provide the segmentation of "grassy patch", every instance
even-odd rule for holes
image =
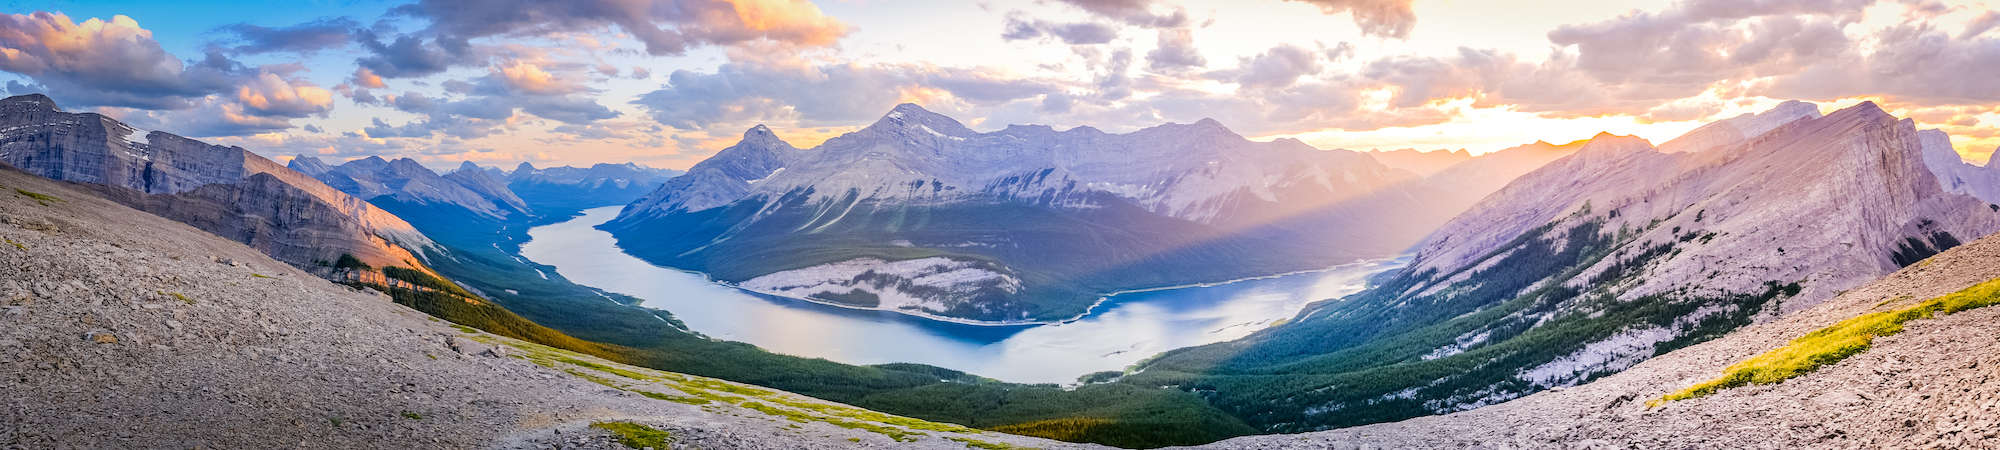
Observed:
[[[256,273],[252,273],[252,276],[256,278],[269,279],[271,279],[275,277],[273,277],[261,274]]]
[[[62,202],[62,199],[51,195],[34,192],[18,188],[13,189],[18,194],[28,197],[34,200],[42,206],[48,206],[53,203]]]
[[[982,441],[968,438],[950,437],[945,438],[949,440],[959,442],[964,444],[969,448],[989,450],[1006,450],[1027,449],[1027,447],[1021,447],[1003,443],[998,443]]]
[[[420,420],[423,418],[420,414],[413,412],[407,411],[401,413],[402,417],[413,420]]]
[[[14,241],[10,239],[0,238],[0,240],[4,240],[6,243],[11,245],[22,251],[26,251],[27,247],[23,244],[19,242]]]
[[[1732,365],[1725,369],[1722,377],[1698,384],[1649,402],[1652,407],[1665,402],[1699,397],[1715,393],[1725,389],[1753,384],[1772,384],[1803,375],[1860,353],[1871,347],[1873,338],[1901,333],[1906,323],[2000,303],[2000,279],[1995,279],[1903,309],[1865,314],[1812,332],[1793,340],[1785,346]]]
[[[181,293],[177,292],[159,291],[160,295],[166,295],[190,305],[193,305],[197,302]]]
[[[595,422],[589,427],[609,432],[617,437],[620,443],[630,448],[639,449],[643,448],[666,449],[668,443],[672,441],[672,433],[647,426],[628,422]]]

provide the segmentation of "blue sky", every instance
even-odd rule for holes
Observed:
[[[8,93],[46,92],[70,109],[99,111],[141,126],[248,148],[277,158],[311,153],[334,161],[371,155],[414,157],[437,168],[465,160],[500,166],[634,161],[660,167],[683,168],[732,143],[744,129],[762,122],[802,147],[870,123],[897,102],[915,102],[987,131],[1020,122],[1124,130],[1211,117],[1252,138],[1295,137],[1323,148],[1495,150],[1538,140],[1563,142],[1607,131],[1663,141],[1702,123],[1801,98],[1835,108],[1871,99],[1927,128],[1945,129],[1965,158],[1982,164],[2000,141],[2000,76],[2000,15],[1989,0],[1558,0],[1527,2],[1452,0],[991,0],[968,2],[897,0],[574,0],[418,0],[262,2],[182,1],[11,2],[0,28],[0,76]]]

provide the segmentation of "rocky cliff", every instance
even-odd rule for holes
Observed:
[[[306,176],[241,148],[217,146],[159,131],[143,132],[111,118],[92,113],[65,113],[47,97],[36,94],[0,99],[0,162],[43,177],[88,185],[134,207],[197,226],[265,250],[287,262],[304,267],[329,263],[349,253],[372,265],[412,265],[413,251],[421,251],[431,242],[403,220]]]

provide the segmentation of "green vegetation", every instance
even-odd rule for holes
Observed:
[[[23,244],[6,238],[0,238],[0,240],[4,240],[6,243],[11,245],[15,247],[19,250],[26,251],[27,247]]]
[[[423,418],[420,414],[413,412],[407,411],[401,413],[402,417],[413,420],[420,420]]]
[[[1724,368],[1724,376],[1664,396],[1648,403],[1655,406],[1665,402],[1705,396],[1726,389],[1752,384],[1773,384],[1809,373],[1867,350],[1875,338],[1900,333],[1908,322],[1951,314],[1966,310],[2000,304],[2000,279],[1995,279],[1903,309],[1865,314],[1809,333],[1791,341],[1787,345]]]
[[[343,253],[334,264],[335,269],[350,270],[357,270],[364,271],[373,270],[372,266],[362,262],[352,254],[347,253]]]
[[[946,439],[962,443],[969,448],[988,450],[1025,450],[1029,448],[1000,443],[988,442],[970,438],[950,437],[946,437]]]
[[[628,422],[595,422],[589,427],[609,432],[617,437],[620,443],[630,448],[639,449],[649,448],[658,449],[666,449],[673,438],[671,433],[644,425]]]
[[[54,203],[63,202],[62,199],[51,195],[34,192],[18,188],[13,189],[18,194],[32,199],[42,206],[48,206]]]
[[[157,291],[161,295],[169,296],[186,304],[190,305],[194,305],[196,301],[179,292]]]
[[[272,279],[273,277],[260,274],[256,273],[252,273],[252,276],[256,278],[268,279]]]
[[[420,270],[401,267],[389,266],[381,268],[385,277],[400,280],[416,285],[464,297],[472,298],[476,296],[457,285]]]

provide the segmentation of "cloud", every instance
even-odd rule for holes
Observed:
[[[463,53],[470,49],[462,49],[456,52],[450,52],[420,37],[407,35],[397,37],[385,43],[377,33],[364,30],[356,34],[356,40],[371,54],[357,59],[357,65],[383,77],[396,78],[427,76],[443,72],[454,62],[453,53]]]
[[[648,53],[655,55],[679,55],[696,45],[729,45],[760,39],[814,47],[831,45],[849,31],[846,25],[824,14],[808,0],[582,0],[562,2],[531,0],[421,0],[416,3],[395,8],[390,13],[430,20],[426,33],[447,42],[499,35],[536,35],[554,32],[592,31],[613,25],[643,42]]]
[[[1100,16],[1120,21],[1132,25],[1147,28],[1175,28],[1187,25],[1189,20],[1184,9],[1177,7],[1165,12],[1157,12],[1155,0],[1059,0],[1062,2]]]
[[[332,92],[301,80],[287,80],[267,71],[238,87],[235,98],[247,111],[258,115],[291,118],[299,118],[314,115],[323,115],[332,109]]]
[[[1011,14],[1007,17],[1002,36],[1004,40],[1023,40],[1049,37],[1056,38],[1070,45],[1085,45],[1109,43],[1118,37],[1118,31],[1111,26],[1092,22],[1060,23],[1029,19],[1017,14]]]
[[[1371,35],[1401,39],[1407,38],[1417,19],[1411,5],[1413,0],[1289,0],[1316,5],[1326,14],[1351,13],[1352,19],[1365,35]]]
[[[492,69],[492,74],[498,77],[512,90],[535,95],[559,95],[580,92],[586,89],[583,85],[573,80],[563,79],[551,74],[532,62],[516,60],[502,66],[497,66]]]
[[[231,45],[230,51],[241,54],[256,54],[278,52],[309,53],[346,46],[352,41],[351,34],[359,25],[351,19],[343,17],[320,19],[290,26],[276,28],[240,23],[219,27],[216,32],[228,34],[233,37],[220,44]]]
[[[1320,73],[1323,69],[1316,52],[1296,45],[1282,44],[1254,57],[1243,58],[1237,69],[1216,72],[1215,76],[1235,82],[1240,86],[1247,89],[1259,89],[1284,88],[1293,85],[1299,78]]]
[[[386,87],[385,83],[382,77],[376,74],[371,70],[365,67],[357,67],[355,72],[350,78],[350,82],[357,86],[366,88],[381,89]]]
[[[1990,30],[2000,26],[2000,12],[1992,11],[1988,10],[1969,24],[1956,38],[1960,40],[1969,40],[1981,35]]]
[[[1146,58],[1150,68],[1156,71],[1175,71],[1206,66],[1206,60],[1194,46],[1192,30],[1185,28],[1160,29],[1156,48],[1148,52]]]
[[[229,73],[241,67],[217,54],[191,67],[162,49],[150,32],[125,15],[115,16],[109,21],[92,18],[78,24],[62,13],[36,12],[28,15],[14,14],[0,15],[0,69],[30,77],[67,105],[86,106],[116,106],[156,109],[189,107],[189,100],[226,89]]]
[[[957,101],[972,105],[990,105],[1038,97],[1058,90],[1054,85],[1030,80],[999,78],[977,69],[943,68],[925,65],[897,65],[829,64],[798,67],[732,62],[708,73],[678,70],[668,75],[667,87],[644,94],[633,102],[661,124],[685,130],[704,129],[712,125],[737,125],[753,121],[796,120],[808,126],[841,125],[872,119],[903,100],[905,93],[930,92],[949,96],[938,100]]]

